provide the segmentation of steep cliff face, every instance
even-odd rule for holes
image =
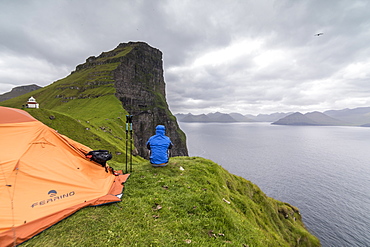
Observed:
[[[146,142],[151,135],[155,134],[155,126],[161,124],[166,126],[166,135],[170,137],[175,147],[171,151],[171,156],[187,156],[188,154],[185,135],[179,127],[176,119],[169,110],[166,100],[165,85],[163,70],[162,52],[158,49],[154,48],[143,42],[120,43],[114,50],[102,53],[99,57],[89,57],[84,64],[77,66],[76,71],[82,70],[87,68],[104,64],[111,64],[116,67],[112,72],[114,84],[116,91],[115,96],[121,101],[123,106],[133,117],[134,144],[137,149],[138,154],[144,158],[148,158],[149,154],[146,146]]]
[[[132,50],[123,58],[114,73],[114,77],[116,90],[116,97],[120,99],[124,107],[133,117],[133,128],[135,132],[135,144],[139,153],[143,157],[148,158],[148,152],[145,146],[146,142],[150,136],[154,134],[155,126],[161,124],[166,126],[166,132],[174,144],[172,152],[172,156],[188,156],[185,136],[179,127],[175,118],[171,113],[168,108],[165,95],[165,83],[163,73],[162,51],[151,47],[145,43],[135,43],[121,44],[116,48],[122,48],[131,46]]]

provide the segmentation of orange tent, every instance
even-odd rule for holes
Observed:
[[[110,172],[106,172],[104,167],[86,158],[85,154],[91,149],[64,136],[35,119],[26,112],[18,109],[4,107],[0,107],[0,246],[12,246],[23,242],[84,207],[93,206],[120,201],[123,185],[130,174],[114,175]]]

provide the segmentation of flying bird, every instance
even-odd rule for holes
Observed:
[[[322,33],[318,33],[313,36],[319,36],[324,34]]]

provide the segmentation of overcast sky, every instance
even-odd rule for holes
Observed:
[[[77,0],[0,0],[0,94],[10,91],[15,86],[33,84],[45,86],[70,74],[78,64],[84,63],[89,56],[97,56],[102,52],[114,49],[118,44],[133,41],[143,41],[163,52],[167,99],[173,113],[191,113],[196,114],[214,112],[251,114],[296,111],[304,112],[370,106],[370,1],[366,0],[194,0]]]

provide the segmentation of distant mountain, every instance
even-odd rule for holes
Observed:
[[[0,95],[0,102],[3,101],[11,99],[22,95],[33,91],[38,89],[43,88],[35,84],[31,84],[33,85],[30,85],[14,87],[11,91]]]
[[[350,125],[349,123],[333,118],[324,114],[320,112],[314,112],[303,114],[299,112],[296,112],[274,122],[271,124],[282,125],[305,125],[326,126],[343,126]]]
[[[272,123],[272,124],[281,125],[317,125],[317,123],[311,119],[299,112],[297,112],[280,119]]]
[[[245,115],[243,115],[239,113],[230,113],[229,115],[237,121],[240,122],[254,122],[256,121],[250,118]]]
[[[179,113],[177,114],[175,114],[175,116],[177,119],[177,121],[180,121],[185,117],[192,114],[188,113],[188,114]]]
[[[230,116],[230,115],[222,113],[216,112],[217,113],[212,113],[205,115],[206,114],[194,115],[190,114],[190,113],[184,116],[180,116],[179,118],[177,114],[176,116],[180,122],[235,122],[237,121]]]
[[[350,123],[343,121],[337,119],[329,116],[323,113],[315,111],[315,112],[306,113],[305,116],[317,122],[321,125],[334,126],[340,126],[351,125]]]
[[[177,114],[175,115],[180,122],[221,122],[225,123],[236,122],[252,122],[254,121],[250,119],[242,115],[243,114],[236,113],[224,114],[226,113],[215,112],[217,113],[202,114],[198,115],[194,115],[190,113],[186,114]]]
[[[255,121],[260,122],[274,122],[278,120],[291,114],[293,113],[291,112],[287,113],[281,113],[263,114],[259,114],[256,116],[248,114],[246,115],[245,116]]]
[[[346,122],[352,123],[356,125],[370,125],[370,107],[359,107],[359,108],[338,110],[332,110],[326,111],[323,113],[329,116]]]
[[[211,113],[207,114],[207,117],[213,122],[235,122],[237,121],[228,114],[217,112],[215,113]]]
[[[208,114],[192,115],[191,113],[185,114],[177,114],[175,115],[180,122],[272,122],[273,124],[292,125],[313,125],[336,126],[355,126],[370,127],[370,107],[358,107],[360,108],[337,110],[330,110],[322,113],[317,111],[304,114],[298,112],[294,113],[290,112],[286,113],[259,114],[255,116],[250,114],[243,115],[239,113],[234,113],[226,114],[217,112]]]
[[[187,114],[187,115],[180,119],[180,118],[177,119],[181,122],[210,122],[209,116],[208,118],[205,114],[197,115]]]

